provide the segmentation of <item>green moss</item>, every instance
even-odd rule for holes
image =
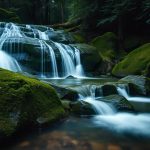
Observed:
[[[0,8],[0,21],[3,22],[15,22],[20,23],[21,21],[19,17],[19,16],[16,15],[16,13],[2,8]]]
[[[21,75],[17,73],[15,73],[2,69],[0,69],[0,118],[8,118],[9,122],[12,120],[13,122],[17,122],[16,125],[17,128],[21,127],[32,126],[36,125],[37,123],[38,118],[45,118],[46,122],[49,123],[55,120],[60,118],[64,114],[64,110],[58,97],[54,89],[50,86],[41,82],[38,80]],[[0,131],[1,131],[5,130],[4,129],[2,125],[0,127]],[[4,120],[3,119],[0,123],[3,124]],[[8,127],[10,126],[8,122]]]
[[[78,32],[76,33],[72,33],[72,35],[76,43],[85,43],[86,41],[82,34]]]
[[[149,43],[147,44],[146,44],[136,49],[127,55],[124,60],[123,60],[115,66],[112,72],[113,75],[118,76],[124,76],[133,74],[134,75],[140,74],[140,75],[146,70],[147,66],[148,63],[149,65],[150,59],[150,43]]]
[[[115,52],[116,48],[117,38],[115,34],[111,32],[108,32],[103,35],[98,37],[96,37],[96,38],[92,40],[91,44],[96,47],[99,52],[100,56],[104,59],[103,60],[109,61],[113,59],[114,59],[114,58],[116,55],[116,50]]]

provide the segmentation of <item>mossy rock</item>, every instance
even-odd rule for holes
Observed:
[[[116,94],[114,95],[110,95],[103,98],[100,100],[104,100],[104,101],[112,104],[117,110],[118,111],[134,111],[134,108],[128,100],[122,96]]]
[[[0,133],[1,133],[6,136],[10,136],[12,133],[16,132],[17,129],[36,126],[40,124],[47,123],[45,124],[51,123],[56,120],[62,118],[64,113],[64,110],[60,101],[54,89],[49,85],[32,78],[29,78],[20,74],[9,71],[2,69],[0,69]]]
[[[150,43],[148,43],[136,49],[130,53],[120,62],[113,68],[112,73],[114,75],[119,77],[123,77],[129,75],[140,75],[144,73],[142,72],[145,72],[148,67],[147,66],[150,62]]]
[[[111,32],[108,32],[103,35],[98,37],[96,37],[96,38],[92,40],[91,45],[92,45],[99,51],[99,55],[103,58],[104,61],[110,61],[115,58],[116,54],[117,44],[117,38],[115,34]]]
[[[74,39],[75,43],[86,43],[86,41],[83,35],[79,32],[73,32],[75,33],[71,33]]]
[[[9,10],[8,10],[1,8],[0,9],[0,21],[3,22],[15,22],[20,23],[21,21],[19,17],[16,13]]]
[[[117,90],[115,85],[107,84],[103,86],[102,85],[103,96],[107,96],[115,94],[118,94]]]

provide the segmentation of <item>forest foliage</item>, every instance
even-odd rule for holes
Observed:
[[[0,0],[0,8],[5,9],[19,16],[23,23],[38,24],[43,24],[47,25],[58,24],[66,22],[70,22],[76,20],[80,20],[81,28],[83,30],[94,31],[95,29],[99,29],[104,32],[107,31],[112,31],[118,33],[121,41],[123,32],[130,31],[134,32],[141,31],[141,28],[148,29],[150,24],[150,0],[91,0],[35,0]],[[9,21],[2,18],[0,13],[0,21]]]

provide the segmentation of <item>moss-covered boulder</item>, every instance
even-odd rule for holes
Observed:
[[[134,50],[130,53],[119,63],[113,68],[112,73],[114,75],[119,77],[123,77],[129,75],[140,75],[144,73],[147,69],[150,62],[150,43],[148,43]]]
[[[96,37],[96,38],[91,41],[91,45],[92,45],[96,48],[99,53],[99,55],[102,59],[101,65],[100,63],[99,65],[98,72],[101,74],[106,74],[111,72],[114,66],[120,58],[124,54],[123,51],[118,51],[118,42],[117,37],[114,33],[110,32],[105,33],[104,35]]]
[[[31,78],[15,73],[2,69],[0,69],[0,135],[4,135],[1,138],[4,136],[9,136],[13,133],[18,129],[22,128],[31,127],[41,124],[47,124],[61,118],[64,114],[64,110],[60,101],[55,91],[50,85],[43,83],[38,80]]]
[[[0,9],[0,22],[16,22],[20,23],[21,21],[19,17],[16,13],[9,10],[8,10],[1,8]]]
[[[103,100],[108,103],[112,104],[117,110],[118,111],[134,111],[134,109],[130,102],[125,98],[122,96],[118,95],[114,94],[116,95],[110,95],[102,98],[101,100]]]
[[[78,32],[74,32],[72,33],[71,33],[73,37],[75,43],[86,43],[86,39],[84,37],[82,33]]]
[[[96,38],[92,40],[91,44],[99,51],[99,55],[104,59],[102,60],[110,61],[115,58],[116,54],[117,44],[117,38],[115,34],[111,32],[108,32],[103,35],[98,37],[96,37]]]

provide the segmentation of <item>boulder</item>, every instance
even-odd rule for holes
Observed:
[[[86,102],[82,101],[78,101],[70,103],[71,112],[75,115],[80,115],[78,116],[85,115],[95,115],[96,113],[90,104]]]
[[[118,111],[134,111],[134,108],[133,107],[127,99],[122,96],[118,95],[114,94],[116,95],[111,95],[104,97],[101,99],[99,100],[103,100],[105,102],[111,103],[117,110]]]
[[[129,90],[129,94],[133,96],[140,96],[138,95],[146,96],[150,95],[150,82],[149,78],[144,77],[146,76],[129,75],[129,76],[123,78],[119,80],[119,82],[123,82],[128,84]]]
[[[120,59],[120,56],[121,58],[124,52],[123,51],[119,51],[117,50],[118,48],[118,42],[117,37],[114,33],[110,32],[108,32],[103,35],[97,37],[91,41],[91,45],[93,45],[97,50],[99,54],[99,55],[102,59],[101,65],[100,63],[99,66],[98,70],[99,74],[106,74],[111,72],[118,59]]]
[[[148,43],[134,50],[127,55],[122,61],[115,65],[115,66],[112,71],[112,74],[115,76],[120,77],[124,77],[128,75],[141,75],[145,73],[147,71],[149,63],[150,63],[150,43]]]
[[[103,96],[107,96],[111,95],[116,94],[118,93],[115,85],[107,84],[101,87],[102,88]]]
[[[92,40],[91,44],[98,50],[99,54],[103,59],[105,61],[110,61],[115,58],[116,54],[117,44],[117,38],[115,34],[111,32],[108,32],[103,35],[98,37],[96,37],[96,38]]]
[[[2,69],[0,69],[0,135],[4,135],[0,138],[7,137],[8,137],[14,133],[19,129],[29,128],[37,126],[43,124],[47,124],[52,123],[52,122],[62,118],[65,112],[59,98],[56,93],[54,89],[49,85],[32,78],[29,78],[20,74],[9,71]]]

